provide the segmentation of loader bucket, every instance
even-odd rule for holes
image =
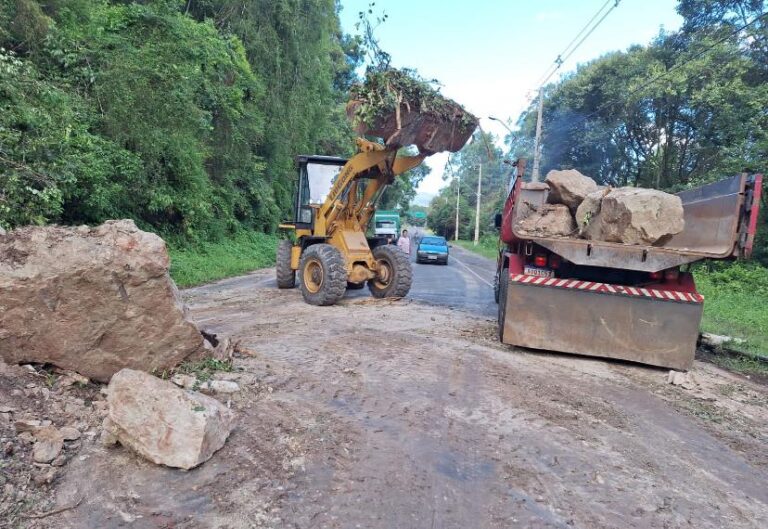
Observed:
[[[446,151],[456,152],[464,146],[478,125],[478,119],[457,104],[446,101],[449,111],[443,112],[441,116],[417,111],[405,103],[400,105],[400,113],[395,112],[376,118],[371,125],[360,122],[355,129],[358,134],[378,137],[383,139],[387,147],[398,147],[410,145],[416,145],[421,153],[430,154]],[[347,114],[354,122],[359,101],[351,101],[347,106]]]

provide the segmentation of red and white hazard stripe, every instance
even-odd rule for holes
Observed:
[[[522,274],[510,274],[510,281],[545,287],[561,288],[618,295],[644,297],[667,301],[694,303],[702,303],[704,299],[702,295],[696,293],[633,287],[595,282],[565,279],[539,277]]]

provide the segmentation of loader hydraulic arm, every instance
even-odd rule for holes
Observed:
[[[357,144],[360,152],[354,156],[344,165],[334,183],[325,201],[318,209],[315,222],[314,236],[330,236],[337,227],[364,230],[368,223],[375,208],[376,201],[387,185],[392,184],[397,176],[421,164],[428,154],[421,154],[413,156],[397,157],[398,148],[388,148],[380,144],[359,138]],[[358,198],[358,178],[369,172],[368,182],[362,196]]]

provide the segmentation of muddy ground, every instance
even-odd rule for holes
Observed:
[[[58,375],[18,368],[0,370],[0,411],[0,445],[14,445],[2,460],[5,491],[0,508],[0,525],[14,527],[252,528],[451,528],[486,527],[675,528],[768,527],[768,391],[766,387],[698,361],[692,373],[698,385],[693,390],[667,384],[667,371],[623,363],[516,350],[498,343],[493,317],[412,300],[376,301],[356,295],[331,308],[305,305],[298,290],[278,291],[268,270],[186,291],[194,318],[208,328],[241,340],[234,371],[220,376],[237,380],[244,389],[229,402],[239,415],[239,424],[223,449],[201,467],[188,472],[154,466],[122,448],[103,449],[97,440],[104,396],[94,384],[60,387]],[[25,417],[48,419],[57,425],[75,424],[84,433],[79,443],[65,446],[66,464],[57,468],[50,484],[34,477],[51,470],[30,465],[30,446],[13,433],[13,421]]]

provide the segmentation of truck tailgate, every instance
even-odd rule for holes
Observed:
[[[681,370],[688,370],[693,362],[703,305],[701,296],[680,294],[677,299],[645,289],[646,293],[617,292],[615,285],[575,281],[564,284],[558,280],[545,281],[522,275],[512,275],[507,287],[506,311],[501,338],[503,343],[537,349],[624,360]]]

